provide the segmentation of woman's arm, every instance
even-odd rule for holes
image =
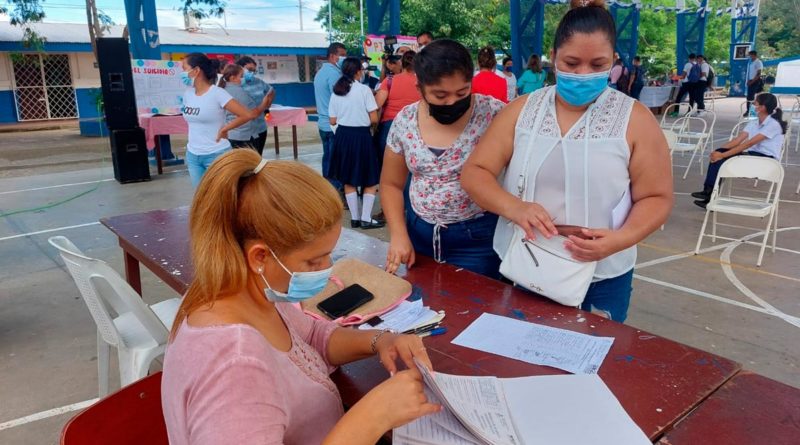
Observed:
[[[375,99],[377,104],[379,108],[383,108],[388,98],[388,91],[383,88],[383,85],[377,93],[376,92]]]
[[[631,183],[632,208],[623,226],[619,230],[599,229],[583,229],[585,239],[575,236],[570,236],[566,246],[578,261],[597,261],[636,244],[658,228],[665,222],[671,210],[673,202],[673,186],[670,157],[667,143],[658,123],[646,107],[635,101],[628,128],[627,138],[631,146],[631,158],[629,164],[629,172]]]
[[[527,95],[513,101],[497,114],[468,159],[462,170],[461,183],[462,187],[481,208],[509,219],[521,227],[530,239],[535,239],[534,227],[548,237],[557,233],[548,212],[538,204],[525,202],[507,191],[498,183],[497,178],[510,161],[514,150],[515,126],[520,113],[526,102]]]
[[[378,112],[377,110],[374,110],[369,112],[370,123],[373,124],[373,125],[378,123],[379,119]]]
[[[767,138],[762,134],[758,133],[750,139],[747,139],[748,135],[744,132],[739,135],[739,137],[735,140],[739,142],[735,144],[725,144],[727,145],[731,145],[728,151],[724,152],[712,152],[711,157],[711,162],[714,162],[737,155],[757,144],[765,140]]]
[[[217,141],[228,138],[228,131],[238,127],[258,117],[261,114],[255,109],[249,109],[234,99],[231,99],[225,104],[224,109],[229,112],[237,116],[236,118],[229,122],[220,129],[217,136]]]
[[[380,194],[381,202],[386,218],[389,230],[390,244],[385,268],[388,273],[395,273],[401,264],[405,264],[410,268],[415,264],[415,253],[407,231],[404,215],[404,198],[403,193],[409,174],[405,159],[403,154],[396,153],[387,146],[385,150],[384,159],[380,183]]]

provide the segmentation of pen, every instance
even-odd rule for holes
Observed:
[[[418,337],[423,337],[441,335],[446,333],[448,328],[444,327],[440,327],[418,335],[420,336]]]
[[[439,325],[440,321],[435,322],[420,326],[416,328],[410,329],[402,332],[402,334],[417,334],[431,329],[434,328]]]

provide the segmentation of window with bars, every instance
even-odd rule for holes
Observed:
[[[22,54],[12,57],[14,80],[14,91],[18,120],[23,121],[76,118],[78,114],[75,90],[73,86],[68,54]]]

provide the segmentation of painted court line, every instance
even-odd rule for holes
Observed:
[[[99,220],[95,222],[81,224],[50,229],[27,233],[9,236],[4,237],[0,238],[0,241],[2,241],[19,238],[42,234],[55,232],[72,229],[91,226],[100,224]]]
[[[83,409],[93,404],[100,399],[96,398],[40,412],[2,423],[0,423],[0,431],[40,420]]]
[[[72,183],[63,184],[48,186],[8,191],[0,192],[0,195],[28,192],[42,190],[74,186],[92,184],[103,182],[114,181],[114,178],[110,178],[106,179],[103,179],[91,181]]]

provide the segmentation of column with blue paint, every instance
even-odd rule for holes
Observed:
[[[729,64],[730,67],[729,78],[730,85],[729,90],[729,96],[742,97],[746,96],[747,92],[747,73],[750,60],[748,52],[755,49],[758,13],[758,0],[752,2],[748,2],[741,11],[732,10],[731,29],[730,55]]]
[[[534,54],[542,55],[543,47],[544,19],[544,9],[546,0],[510,0],[511,50],[515,75],[519,77],[527,66],[528,58]]]

